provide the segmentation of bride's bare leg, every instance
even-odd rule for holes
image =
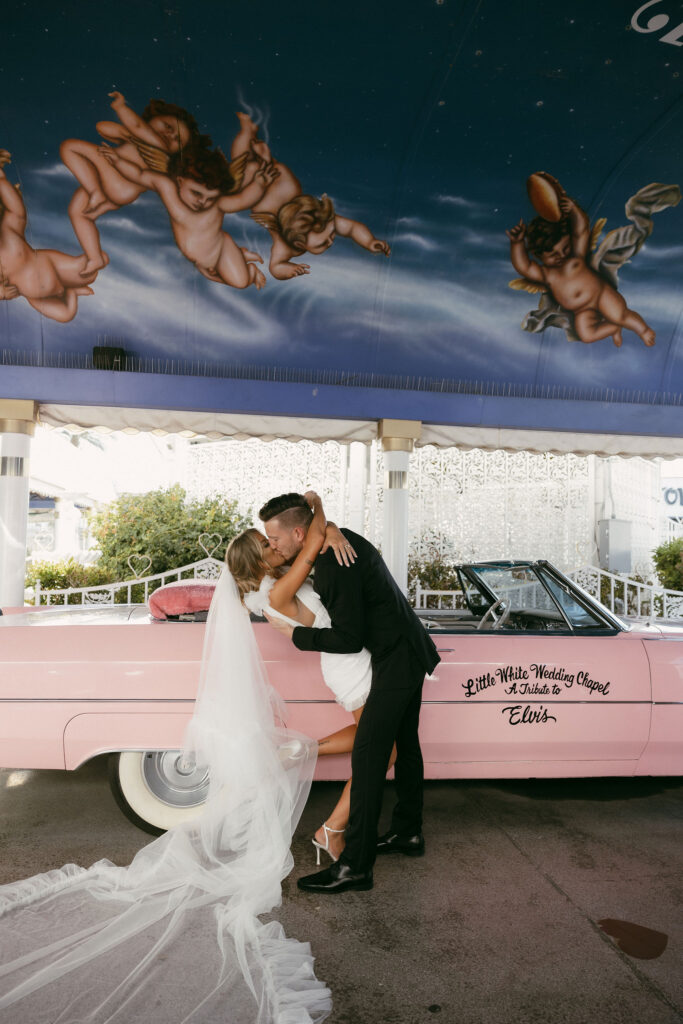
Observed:
[[[325,755],[342,754],[352,752],[355,737],[357,725],[353,724],[345,727],[332,734],[331,734],[318,741],[318,756]]]
[[[338,830],[328,835],[327,839],[329,852],[337,860],[344,848],[345,843],[343,831],[348,823],[350,807],[351,778],[345,785],[337,803],[325,822],[329,829]],[[351,751],[358,721],[360,720],[363,708],[352,711],[356,724],[345,728],[319,741],[319,754],[344,753]],[[323,847],[326,842],[326,836],[322,826],[315,832],[315,838]],[[392,767],[396,759],[396,748],[394,744],[387,770]]]

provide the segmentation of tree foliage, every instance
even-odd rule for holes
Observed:
[[[662,544],[653,551],[653,559],[658,579],[662,586],[668,589],[683,591],[683,538],[677,538],[669,542]]]
[[[56,562],[42,561],[35,561],[31,563],[27,570],[25,582],[26,587],[34,588],[39,580],[43,590],[51,590],[94,586],[111,581],[110,575],[98,565],[85,565],[72,558],[68,558]],[[81,603],[80,595],[70,595],[68,603]],[[41,597],[41,603],[46,603],[46,599]]]
[[[98,566],[109,573],[112,580],[131,578],[130,562],[139,574],[150,575],[197,561],[207,556],[198,540],[203,533],[210,536],[202,538],[209,552],[220,537],[220,542],[212,556],[223,560],[228,541],[250,525],[250,520],[238,512],[237,503],[220,497],[188,502],[184,488],[176,484],[169,488],[151,491],[141,495],[126,493],[91,516],[91,530],[101,551]],[[146,557],[152,560],[149,568],[145,568]]]
[[[408,597],[411,604],[415,603],[416,590],[418,583],[425,589],[442,590],[460,590],[460,584],[453,564],[444,561],[438,557],[420,561],[417,557],[410,557],[408,564]],[[428,597],[428,606],[436,607],[437,599]]]
[[[209,498],[196,502],[186,502],[186,491],[179,484],[170,488],[151,491],[141,495],[124,494],[91,516],[91,531],[98,543],[101,553],[96,565],[83,565],[72,557],[55,562],[44,561],[32,563],[26,573],[26,587],[34,587],[39,579],[43,590],[96,586],[164,572],[206,558],[206,553],[198,543],[201,535],[207,549],[218,559],[223,560],[228,542],[237,534],[251,525],[250,519],[238,513],[237,503],[223,498]],[[144,588],[141,584],[132,590],[131,599],[135,602],[145,601]],[[125,602],[128,598],[124,588],[116,596],[117,602]],[[69,603],[80,603],[80,594],[69,597]]]

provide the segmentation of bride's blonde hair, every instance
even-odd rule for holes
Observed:
[[[246,593],[257,590],[265,574],[271,570],[264,558],[263,536],[256,528],[251,528],[236,536],[230,543],[226,551],[225,560],[229,570],[237,585],[241,601]]]

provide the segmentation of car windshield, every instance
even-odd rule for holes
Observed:
[[[569,620],[574,629],[593,629],[604,625],[586,606],[580,603],[576,596],[572,593],[567,585],[560,582],[542,569],[541,574],[545,583]]]
[[[584,631],[609,628],[608,624],[579,596],[573,593],[569,585],[553,575],[541,565],[513,565],[481,564],[463,567],[463,572],[471,583],[478,583],[481,595],[480,600],[484,600],[492,622],[492,628],[562,630]]]

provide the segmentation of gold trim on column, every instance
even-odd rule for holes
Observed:
[[[33,437],[35,432],[35,423],[30,421],[16,419],[0,419],[0,434],[6,433],[25,434]]]
[[[9,433],[24,434],[34,436],[38,407],[37,402],[30,400],[21,400],[0,398],[0,433]]]
[[[394,451],[400,451],[413,452],[415,441],[421,438],[421,421],[390,419],[383,419],[378,422],[378,437],[382,442],[382,447],[385,452]]]
[[[386,437],[382,437],[382,448],[384,452],[401,451],[412,452],[414,448],[414,438]]]

